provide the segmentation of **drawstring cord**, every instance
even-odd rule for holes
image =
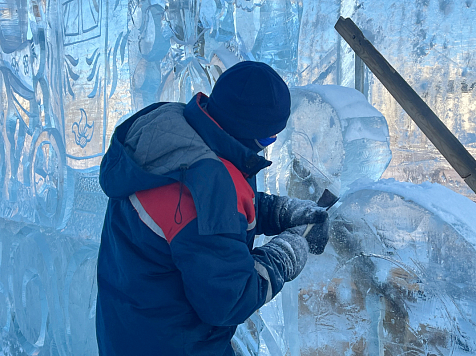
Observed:
[[[182,222],[182,215],[180,207],[183,190],[184,181],[185,181],[186,170],[188,169],[188,165],[186,164],[181,164],[179,168],[180,170],[180,189],[178,205],[177,206],[174,217],[174,220],[176,224],[181,224]],[[177,214],[179,214],[180,220],[179,222],[177,219]]]

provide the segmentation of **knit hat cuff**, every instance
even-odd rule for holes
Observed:
[[[208,101],[207,110],[211,117],[227,132],[236,138],[250,139],[265,138],[272,136],[280,132],[286,127],[287,119],[290,114],[290,110],[285,110],[277,115],[276,108],[267,108],[269,109],[259,108],[260,116],[260,120],[256,120],[256,109],[251,105],[242,105],[239,109],[239,113],[228,108],[222,108],[212,95]]]

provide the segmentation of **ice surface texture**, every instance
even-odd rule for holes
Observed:
[[[389,123],[352,90],[329,86],[302,87],[308,85],[336,84],[350,87],[354,86],[354,54],[332,28],[340,15],[351,16],[367,36],[417,90],[463,143],[474,153],[476,132],[474,91],[476,76],[474,1],[350,1],[238,0],[164,1],[160,0],[68,1],[7,0],[0,3],[0,298],[1,355],[94,355],[95,261],[106,200],[99,187],[97,168],[116,125],[137,110],[157,100],[187,100],[198,91],[209,93],[220,73],[240,60],[260,60],[273,66],[293,89],[293,120],[269,153],[276,162],[260,184],[268,191],[308,199],[318,198],[325,187],[341,194],[358,178],[378,179],[389,161],[388,136],[393,149],[393,159],[385,176],[416,182],[434,180],[465,193],[465,187],[376,80],[367,71],[365,79],[365,95],[385,116]],[[427,348],[428,354],[462,354],[474,351],[474,295],[470,289],[474,282],[470,273],[471,249],[458,248],[472,241],[464,232],[474,222],[458,220],[450,198],[445,215],[424,204],[427,194],[450,197],[445,191],[426,190],[416,206],[402,200],[404,212],[427,216],[428,226],[421,224],[422,245],[434,247],[431,256],[447,261],[457,257],[437,239],[439,227],[448,233],[450,244],[456,245],[462,256],[451,263],[431,265],[411,252],[407,228],[391,230],[382,241],[396,255],[401,248],[400,264],[377,256],[351,258],[345,253],[383,254],[369,248],[358,233],[353,245],[344,233],[328,250],[333,253],[308,264],[310,268],[319,266],[319,279],[334,271],[328,267],[344,263],[336,272],[339,278],[326,282],[326,300],[342,299],[319,330],[319,338],[312,337],[314,324],[302,324],[310,316],[302,311],[308,308],[318,315],[309,302],[301,312],[302,350],[327,350],[327,341],[315,345],[314,340],[335,340],[335,349],[348,354],[401,354],[400,346],[408,339],[420,350]],[[277,297],[238,329],[234,343],[243,355],[299,355],[297,327],[298,283],[294,280]],[[406,194],[381,188],[348,195],[339,209],[340,222],[348,213],[353,231],[365,231],[359,217],[371,196],[377,210]],[[422,275],[412,260],[445,279],[451,271],[456,280],[440,291],[439,278]],[[429,281],[414,305],[397,291],[419,287]],[[395,312],[394,322],[408,331],[402,340],[387,325],[391,309]],[[375,219],[395,225],[400,217],[386,221],[384,209]],[[368,341],[359,337],[367,326],[374,334]],[[346,333],[336,334],[335,325],[352,326]],[[353,297],[354,290],[363,295],[359,303]],[[371,292],[362,294],[366,282]],[[396,189],[401,184],[384,184]],[[301,291],[301,307],[306,295]],[[388,294],[394,288],[396,297]]]
[[[390,162],[391,154],[389,146],[388,127],[385,119],[380,112],[371,106],[363,95],[354,89],[331,85],[309,85],[302,87],[291,87],[292,106],[290,118],[286,129],[278,135],[277,142],[267,149],[267,155],[274,163],[266,173],[268,189],[273,193],[318,201],[326,187],[337,196],[343,194],[354,181],[361,179],[378,180]]]
[[[473,355],[476,351],[476,248],[474,217],[476,213],[476,207],[473,202],[439,185],[425,184],[420,186],[392,181],[381,181],[375,184],[358,187],[343,198],[340,206],[333,214],[333,233],[323,258],[311,258],[300,280],[299,308],[300,312],[299,327],[301,331],[302,355],[313,355],[321,351],[329,355],[403,355]]]

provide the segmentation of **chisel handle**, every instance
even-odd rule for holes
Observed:
[[[308,224],[307,227],[302,236],[305,237],[306,237],[306,236],[314,226],[316,224]]]

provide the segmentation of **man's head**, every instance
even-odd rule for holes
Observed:
[[[207,105],[208,112],[226,132],[238,139],[264,139],[272,136],[283,130],[289,117],[291,101],[288,87],[277,73],[267,64],[256,62],[247,61],[238,63],[227,70],[220,76],[213,89]]]

